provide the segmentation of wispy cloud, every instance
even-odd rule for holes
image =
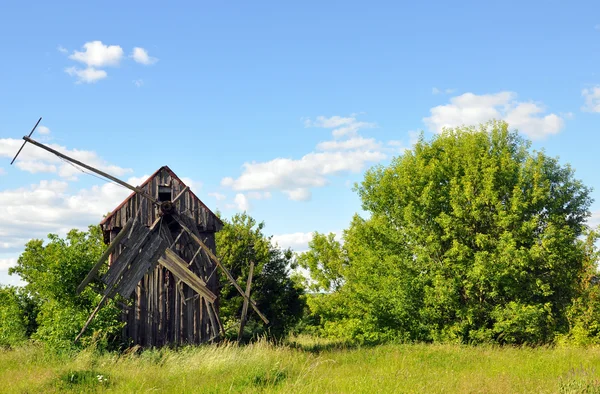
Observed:
[[[144,85],[144,81],[141,79],[137,79],[132,81],[135,86],[139,88],[140,87]]]
[[[314,127],[330,129],[333,139],[328,141],[322,141],[315,147],[315,151],[305,154],[300,159],[282,158],[276,158],[268,161],[245,163],[241,174],[238,178],[228,177],[222,179],[221,184],[234,190],[248,193],[247,197],[253,198],[252,192],[263,192],[278,191],[295,201],[306,201],[311,199],[311,189],[327,185],[330,177],[346,173],[357,173],[361,171],[370,163],[375,163],[385,159],[387,155],[382,144],[370,138],[364,138],[357,133],[363,128],[371,128],[376,126],[370,122],[358,121],[355,115],[350,117],[334,116],[329,117],[319,116],[314,119],[306,119],[303,124],[307,127]]]
[[[332,132],[333,137],[338,138],[346,136],[356,136],[360,129],[371,128],[377,127],[375,123],[358,121],[356,118],[356,114],[349,117],[333,116],[328,118],[324,116],[319,116],[314,120],[307,119],[304,121],[305,127],[311,127],[333,129]]]
[[[213,193],[208,193],[208,195],[214,198],[218,201],[222,201],[226,199],[227,197],[226,195],[216,192],[211,192]]]
[[[156,63],[159,59],[149,56],[148,52],[146,49],[139,47],[135,47],[132,52],[131,56],[135,62],[145,65],[151,65]]]
[[[455,89],[439,89],[435,87],[433,88],[432,89],[432,94],[434,95],[445,94],[449,94],[454,93]]]
[[[39,134],[43,135],[47,135],[51,132],[49,128],[43,125],[40,125],[36,130]]]
[[[600,113],[600,85],[589,88],[587,88],[582,90],[582,95],[585,101],[584,105],[581,109],[586,112],[591,112]]]

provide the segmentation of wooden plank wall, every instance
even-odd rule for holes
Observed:
[[[151,272],[147,273],[137,286],[133,294],[129,307],[123,309],[123,319],[127,323],[123,330],[124,337],[133,343],[144,347],[158,347],[168,345],[196,344],[206,342],[212,339],[213,333],[205,302],[194,290],[179,280],[161,265],[157,265]],[[189,269],[207,282],[207,286],[216,294],[218,294],[217,272],[213,273],[215,266],[213,262],[201,253],[196,256],[196,262],[190,265]],[[190,263],[195,252],[193,241],[185,234],[179,240],[176,247],[178,255]],[[203,233],[208,245],[214,250],[214,233]],[[218,310],[218,304],[215,302],[215,309]],[[207,277],[213,272],[212,278]]]
[[[124,339],[144,347],[158,347],[168,345],[196,344],[206,342],[213,338],[214,333],[211,329],[210,318],[204,301],[187,285],[179,281],[159,263],[152,271],[147,273],[138,284],[127,306],[123,308],[122,319],[126,324],[123,330]],[[103,224],[104,235],[112,241],[129,218],[136,215],[139,210],[139,221],[149,227],[158,215],[153,205],[146,198],[135,195]],[[220,230],[221,225],[216,219],[189,191],[176,203],[178,211],[194,219],[203,241],[216,253],[215,232]],[[198,246],[186,233],[179,238],[175,248],[177,254],[190,264],[189,268],[207,283],[207,287],[215,294],[219,295],[218,280],[215,264],[203,253],[199,253],[192,263],[192,257],[196,254]],[[143,188],[152,195],[158,196],[158,185],[171,184],[174,197],[185,187],[164,168]],[[116,260],[122,249],[119,245],[110,257],[109,263]],[[217,300],[214,305],[217,313],[219,309]],[[179,233],[172,233],[173,240]]]

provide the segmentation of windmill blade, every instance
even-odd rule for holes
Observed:
[[[25,141],[20,148],[14,157],[10,164],[11,166],[21,152],[25,145],[26,145],[27,141]],[[29,134],[28,137],[32,137],[31,136],[39,124],[42,119],[42,117],[40,117],[35,125]]]
[[[203,250],[209,257],[225,274],[229,280],[232,284],[250,305],[263,321],[265,324],[269,324],[269,320],[261,313],[256,304],[251,298],[247,296],[245,292],[241,288],[229,271],[206,245],[186,224],[184,219],[176,214],[171,215],[188,234]]]
[[[217,297],[214,293],[209,290],[205,282],[188,268],[188,263],[175,253],[169,249],[166,249],[163,255],[158,260],[159,263],[172,273],[179,279],[186,284],[212,304],[216,301]]]
[[[162,219],[160,216],[149,229],[142,225],[136,227],[135,224],[137,224],[134,220],[130,219],[133,223],[132,231],[137,228],[138,230],[133,232],[132,236],[135,237],[128,249],[123,253],[119,257],[113,266],[112,265],[104,279],[107,283],[102,299],[88,318],[82,329],[75,339],[76,343],[84,333],[91,322],[107,300],[116,294],[119,290],[123,292],[129,288],[129,282],[126,277],[125,281],[119,279],[125,278],[125,275],[134,276],[128,273],[135,267],[130,267],[130,271],[126,271],[131,261],[139,260],[143,263],[149,260],[147,254],[152,253],[156,256],[156,261],[160,255],[156,253],[156,249],[160,249],[160,245],[154,249],[148,248],[143,256],[139,252],[141,246],[146,240],[151,232],[153,232],[157,225]],[[123,229],[119,234],[126,234],[129,232]],[[160,238],[161,245],[165,245],[164,239]],[[134,279],[136,286],[139,281]],[[117,242],[112,242],[116,246]],[[137,269],[136,272],[141,269]]]
[[[92,280],[106,260],[125,236],[129,234],[129,230],[130,230],[135,220],[134,218],[130,218],[127,222],[124,228],[122,228],[115,238],[101,256],[78,287],[76,290],[76,294],[80,294],[87,285]]]
[[[95,168],[70,157],[26,136],[22,138],[27,142],[28,142],[45,150],[57,156],[84,168],[89,170],[114,182],[144,196],[154,203],[160,205],[159,201],[154,197],[140,188],[131,185],[113,176]]]

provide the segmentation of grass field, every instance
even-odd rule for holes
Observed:
[[[233,344],[124,354],[97,354],[92,351],[83,351],[72,356],[50,354],[35,346],[0,352],[0,392],[14,393],[91,392],[225,393],[229,392],[334,393],[449,393],[600,393],[600,348],[520,348],[476,347],[449,345],[385,345],[367,348],[332,348],[303,341],[301,345],[274,346],[264,342],[240,347]]]

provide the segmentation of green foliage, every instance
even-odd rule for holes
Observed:
[[[21,302],[16,288],[12,287],[0,287],[0,348],[13,347],[22,343],[27,339],[28,318]]]
[[[88,232],[72,230],[63,239],[54,234],[48,235],[49,241],[45,246],[42,240],[32,240],[27,243],[25,250],[18,260],[17,265],[8,271],[12,274],[19,274],[23,280],[27,282],[23,290],[27,295],[27,299],[36,306],[34,314],[37,327],[30,331],[32,338],[43,342],[52,349],[67,350],[75,347],[74,340],[92,311],[100,300],[99,295],[88,287],[80,295],[76,295],[76,288],[103,252],[105,246],[102,241],[102,235],[98,226],[90,226]],[[111,300],[101,311],[90,326],[79,345],[88,345],[96,334],[95,341],[99,339],[106,345],[115,340],[121,326],[119,319],[119,311]],[[96,281],[94,285],[101,286],[101,281]]]
[[[326,235],[315,232],[312,239],[309,243],[309,250],[298,257],[298,264],[302,267],[310,271],[313,282],[309,284],[310,290],[317,291],[323,290],[328,291],[335,291],[340,289],[343,283],[343,272],[344,268],[347,264],[347,259],[345,251],[340,242],[335,239],[335,234],[333,233]]]
[[[293,253],[289,250],[283,250],[271,243],[271,238],[263,235],[264,223],[257,223],[255,219],[245,213],[233,216],[230,221],[224,220],[225,226],[217,235],[216,240],[221,260],[230,271],[242,289],[245,289],[251,260],[255,263],[251,292],[251,297],[255,300],[260,311],[269,319],[270,323],[266,330],[258,316],[249,307],[248,320],[245,332],[246,336],[254,336],[266,334],[276,337],[284,336],[297,322],[301,316],[304,308],[302,288],[290,277],[290,270],[294,268]],[[243,299],[223,274],[220,278],[221,283],[220,316],[228,328],[238,328]],[[237,335],[237,330],[231,330],[231,335]]]
[[[537,343],[551,342],[557,332],[566,332],[569,327],[567,312],[578,293],[586,252],[578,238],[583,233],[591,202],[589,189],[575,179],[573,170],[541,152],[530,152],[530,145],[503,122],[491,122],[478,128],[466,127],[445,131],[428,142],[421,138],[413,149],[394,159],[388,167],[378,166],[368,171],[362,183],[356,189],[369,216],[366,220],[356,217],[344,235],[347,261],[335,311],[335,325],[348,321],[351,332],[358,323],[363,331],[410,340],[438,340],[462,342]],[[314,255],[324,256],[316,242],[305,258],[310,261]],[[320,261],[321,267],[338,266],[335,257],[332,264]],[[320,273],[307,264],[318,283]]]
[[[590,230],[582,242],[583,247],[585,251],[584,268],[580,276],[577,289],[577,294],[567,311],[567,316],[569,323],[569,332],[559,337],[559,341],[581,345],[600,344],[600,277],[597,265],[600,256],[600,252],[596,245],[600,235],[597,230]]]

